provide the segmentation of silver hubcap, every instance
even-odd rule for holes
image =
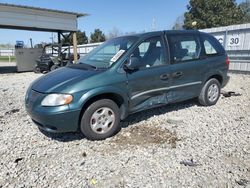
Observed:
[[[212,102],[216,101],[219,95],[219,89],[217,85],[216,84],[212,84],[208,89],[208,99],[211,103]]]
[[[113,126],[115,121],[115,115],[113,111],[113,110],[107,107],[104,107],[100,108],[94,112],[90,120],[90,125],[92,130],[96,133],[100,134],[104,134],[108,132]]]

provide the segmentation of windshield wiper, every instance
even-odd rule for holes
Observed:
[[[82,65],[83,65],[92,69],[97,69],[97,67],[92,65],[80,62],[78,63]]]
[[[76,68],[84,69],[91,70],[97,70],[97,66],[96,68],[95,66],[80,62],[76,64],[70,64],[69,67]]]

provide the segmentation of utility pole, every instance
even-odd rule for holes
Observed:
[[[30,43],[32,49],[33,47],[33,43],[32,38],[30,38]]]
[[[51,33],[51,37],[50,38],[52,42],[53,45],[54,42],[54,35],[55,34]]]
[[[155,31],[156,29],[156,22],[155,18],[153,18],[152,23],[152,31]]]

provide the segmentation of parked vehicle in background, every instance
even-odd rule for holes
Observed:
[[[77,64],[72,64],[54,71],[36,80],[28,89],[25,100],[26,110],[36,124],[42,129],[49,132],[70,132],[80,130],[88,139],[95,140],[104,139],[113,135],[120,130],[120,120],[124,119],[130,114],[151,108],[182,101],[193,98],[197,98],[200,103],[205,106],[210,106],[216,104],[220,95],[220,89],[225,86],[229,79],[227,75],[229,65],[229,61],[224,49],[218,41],[210,35],[196,31],[161,31],[121,37],[109,40],[104,43],[79,60]]]
[[[24,48],[24,41],[16,41],[15,48]]]
[[[73,56],[70,52],[70,45],[68,44],[48,44],[43,47],[43,51],[41,56],[40,57],[37,61],[37,65],[35,66],[34,71],[35,73],[39,73],[48,72],[56,69],[60,67],[66,66],[68,63],[72,63],[73,57]],[[80,57],[78,53],[78,58]]]

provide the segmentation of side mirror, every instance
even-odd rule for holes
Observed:
[[[131,55],[127,62],[127,63],[124,64],[124,70],[127,71],[133,71],[138,70],[141,64],[140,60],[139,58],[132,55]]]

